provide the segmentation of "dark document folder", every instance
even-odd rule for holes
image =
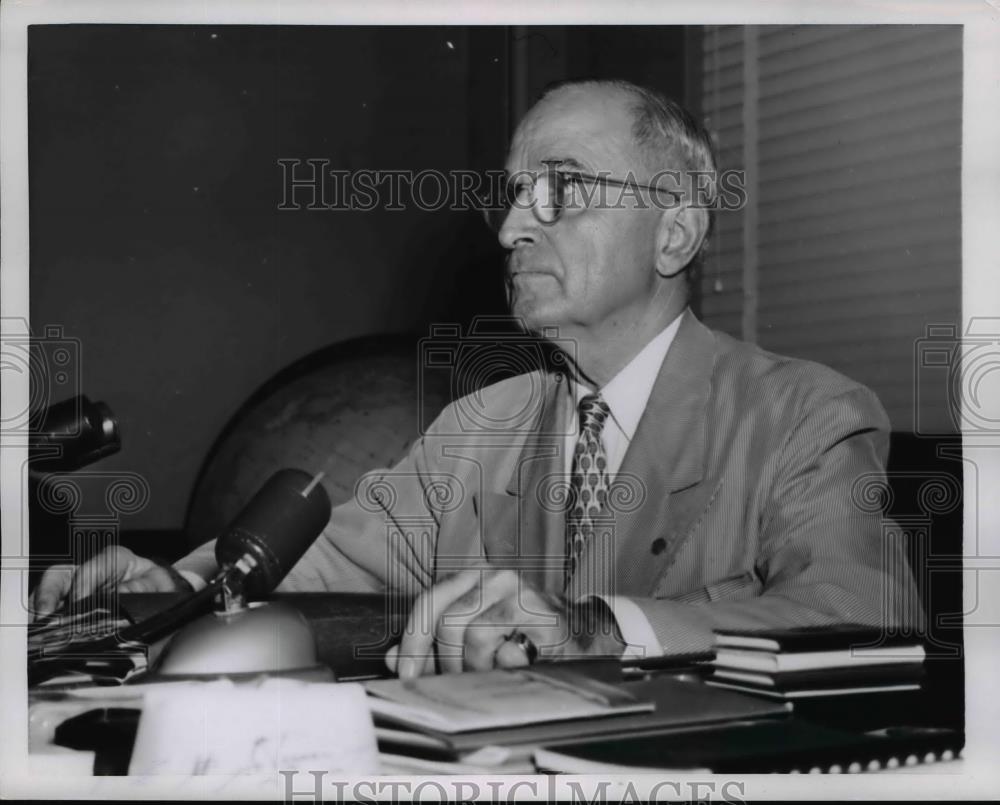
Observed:
[[[741,773],[860,771],[950,759],[958,756],[963,744],[963,734],[951,730],[931,728],[903,728],[872,733],[856,733],[822,726],[795,719],[782,722],[769,722],[666,735],[594,740],[585,743],[549,745],[535,752],[535,763],[540,770],[575,774],[662,772],[666,770]]]

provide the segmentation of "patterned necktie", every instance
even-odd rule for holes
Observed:
[[[569,505],[567,511],[565,583],[567,587],[576,569],[577,563],[584,546],[593,536],[596,519],[600,514],[606,502],[608,486],[607,457],[601,438],[603,427],[610,413],[608,406],[598,394],[588,394],[579,401],[580,431],[575,449],[571,475]]]

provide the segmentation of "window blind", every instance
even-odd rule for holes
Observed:
[[[916,353],[930,326],[960,324],[961,267],[960,166],[962,95],[962,32],[960,26],[707,26],[702,33],[702,110],[719,149],[721,167],[747,171],[748,205],[739,212],[719,212],[715,240],[702,277],[701,310],[709,325],[758,343],[764,348],[825,363],[875,389],[897,430],[913,430],[917,400],[922,429],[953,430],[942,383],[919,395],[915,390],[922,377]]]

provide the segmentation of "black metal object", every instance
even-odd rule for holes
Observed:
[[[302,470],[282,469],[271,476],[218,538],[215,551],[220,567],[235,565],[245,555],[257,564],[246,578],[243,587],[248,595],[263,595],[275,588],[324,529],[330,518],[331,506],[329,497],[319,481]]]
[[[35,413],[31,419],[31,468],[38,472],[65,472],[79,469],[120,450],[121,440],[119,424],[108,406],[103,401],[93,402],[84,395],[78,395]]]

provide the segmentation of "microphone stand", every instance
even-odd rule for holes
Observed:
[[[87,671],[96,660],[104,658],[111,652],[127,650],[154,643],[209,608],[211,601],[221,605],[220,614],[234,615],[246,610],[246,588],[266,593],[275,587],[315,539],[329,518],[330,502],[325,490],[319,484],[322,473],[312,477],[299,470],[287,469],[274,473],[217,541],[216,554],[222,567],[205,587],[165,610],[113,634],[95,640],[74,642],[60,647],[40,647],[28,653],[30,686],[68,671]],[[285,530],[291,531],[290,538],[281,539],[280,533]],[[301,487],[303,478],[309,483]]]

